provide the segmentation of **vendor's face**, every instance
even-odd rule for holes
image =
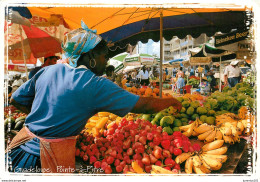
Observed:
[[[108,60],[106,59],[105,54],[102,54],[96,57],[95,58],[96,63],[95,72],[98,76],[101,76],[105,71],[107,63]]]

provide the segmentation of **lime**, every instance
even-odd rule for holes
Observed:
[[[177,119],[175,119],[173,123],[173,126],[176,127],[182,126],[182,124],[181,120]]]
[[[180,131],[179,127],[174,127],[173,130],[173,132],[178,131]]]

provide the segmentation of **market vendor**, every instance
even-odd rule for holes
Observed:
[[[229,85],[229,87],[233,87],[238,83],[241,81],[241,74],[242,74],[241,70],[238,66],[239,61],[235,60],[230,63],[230,65],[226,66],[224,73],[224,76],[225,86]]]
[[[82,22],[82,28],[74,30],[67,34],[62,45],[65,57],[68,59],[69,63],[57,64],[43,68],[36,73],[34,77],[21,86],[12,96],[12,104],[24,112],[29,113],[25,121],[25,126],[16,136],[8,146],[8,157],[10,158],[12,165],[11,171],[18,172],[26,172],[29,170],[35,172],[45,172],[58,173],[64,171],[59,171],[60,166],[70,172],[74,172],[75,166],[75,151],[76,137],[84,128],[88,119],[100,111],[104,111],[113,113],[122,117],[129,112],[138,113],[156,113],[170,106],[175,107],[179,112],[182,107],[180,102],[173,98],[164,99],[148,97],[142,97],[132,94],[105,78],[100,77],[105,70],[107,62],[105,56],[108,50],[107,43],[94,31],[90,29]]]
[[[45,55],[44,58],[44,64],[40,65],[42,66],[36,67],[32,70],[30,71],[29,76],[28,78],[30,79],[42,68],[46,66],[48,66],[56,64],[57,60],[61,58],[59,56],[55,56],[55,54],[51,53],[49,53]]]

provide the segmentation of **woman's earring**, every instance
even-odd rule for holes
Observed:
[[[93,59],[91,59],[90,62],[90,67],[93,68],[96,66],[96,61]],[[92,66],[92,62],[94,62],[94,64]]]

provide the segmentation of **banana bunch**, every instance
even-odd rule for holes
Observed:
[[[216,126],[218,126],[226,122],[231,122],[229,123],[236,122],[240,119],[239,118],[236,114],[232,113],[226,113],[218,116],[216,116],[216,121],[215,119]]]
[[[196,135],[197,133],[193,130],[196,128],[201,124],[202,124],[202,121],[201,121],[197,118],[195,121],[188,125],[183,126],[179,126],[180,131],[183,132],[184,135],[188,137],[193,136],[198,136]]]
[[[177,174],[175,172],[165,169],[162,167],[156,165],[152,165],[151,175],[152,174]]]
[[[179,127],[182,133],[188,137],[193,136],[197,136],[199,140],[204,140],[205,143],[209,143],[214,141],[216,140],[220,140],[224,139],[225,143],[231,144],[233,144],[236,142],[240,142],[240,136],[242,135],[246,135],[246,136],[250,135],[253,131],[254,127],[253,120],[254,122],[254,118],[253,114],[252,117],[247,119],[239,120],[238,119],[238,118],[235,114],[231,113],[228,113],[218,116],[218,124],[217,126],[213,125],[209,125],[205,123],[203,123],[198,119],[192,123],[188,125]]]
[[[179,164],[183,163],[185,160],[185,171],[188,175],[189,174],[193,173],[193,171],[197,174],[207,174],[211,172],[213,170],[217,170],[221,169],[222,165],[222,163],[226,162],[227,158],[227,155],[224,155],[227,151],[228,148],[225,146],[223,146],[224,142],[224,140],[217,140],[206,144],[202,147],[202,151],[198,153],[183,153],[180,155],[176,157],[175,162]]]
[[[118,117],[117,115],[107,112],[100,112],[88,119],[86,126],[85,124],[85,131],[91,134],[93,134],[94,138],[96,136],[98,136],[103,133],[103,132],[106,128],[105,127],[107,123],[107,128],[111,127],[114,123],[119,124],[120,120],[121,122],[121,117]]]

